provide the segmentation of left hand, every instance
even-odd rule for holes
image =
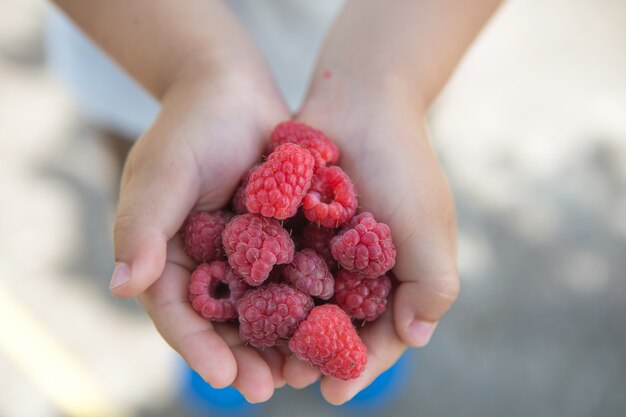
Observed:
[[[453,200],[449,188],[427,136],[422,111],[402,95],[387,91],[368,91],[362,88],[343,88],[351,82],[341,83],[325,79],[323,88],[313,88],[297,119],[322,130],[336,142],[342,153],[340,164],[353,180],[359,194],[359,208],[373,212],[376,220],[389,224],[397,251],[397,262],[393,270],[398,283],[383,316],[364,327],[360,334],[368,349],[368,363],[363,375],[356,380],[343,381],[330,377],[322,377],[321,390],[326,400],[337,405],[347,401],[370,384],[375,378],[394,364],[408,347],[423,347],[428,343],[438,322],[458,296],[459,288],[456,264],[456,230]],[[283,374],[288,384],[300,388],[314,382],[320,375],[293,356],[284,365]]]

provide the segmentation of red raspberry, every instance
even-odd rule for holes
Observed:
[[[354,319],[363,319],[366,321],[373,321],[386,310],[387,302],[387,298],[391,289],[391,280],[386,274],[375,278],[370,278],[344,270],[340,270],[336,275],[334,288],[336,304]]]
[[[227,224],[234,215],[224,211],[216,211],[214,212],[198,212],[190,215],[187,219],[183,227],[183,241],[186,252],[197,262],[209,262],[220,258],[224,256],[222,245],[222,232]]]
[[[332,297],[333,293],[334,280],[324,259],[311,249],[305,249],[300,252],[296,252],[292,262],[283,268],[283,276],[289,281],[298,289],[314,297],[326,300]]]
[[[279,284],[271,283],[265,286],[246,292],[237,305],[240,326],[239,331],[243,340],[258,348],[270,347],[281,343],[292,336],[298,326],[307,316],[314,305],[311,297],[287,284]]]
[[[242,177],[241,182],[236,191],[232,199],[232,205],[235,213],[240,214],[244,214],[249,212],[246,206],[245,192],[250,176],[252,172],[256,167],[256,166],[248,170],[246,174]]]
[[[203,316],[213,321],[223,321],[237,317],[236,303],[248,288],[241,278],[235,274],[225,261],[214,261],[213,262],[200,264],[191,275],[191,279],[188,287],[189,291],[189,298],[194,309]]]
[[[335,230],[319,226],[309,222],[303,229],[296,241],[296,245],[298,249],[303,249],[308,248],[312,249],[325,260],[330,270],[333,271],[337,269],[337,262],[333,257],[330,248],[331,239],[335,236]]]
[[[336,305],[326,304],[313,309],[306,320],[302,322],[289,342],[290,349],[297,357],[310,363],[323,373],[344,380],[354,379],[360,376],[364,369],[367,361],[367,350],[357,333],[347,314]]]
[[[282,144],[287,143],[295,143],[309,150],[315,159],[315,167],[317,168],[336,163],[340,156],[340,152],[336,145],[322,132],[305,124],[289,120],[277,125],[271,134],[271,148],[273,149]]]
[[[352,219],[350,223],[331,240],[331,251],[333,256],[342,268],[353,272],[357,272],[370,277],[376,277],[382,275],[391,269],[395,264],[396,250],[392,241],[390,228],[386,224],[377,222],[371,213],[363,212]]]
[[[336,166],[318,168],[315,173],[309,190],[302,201],[303,210],[307,219],[312,222],[327,227],[332,228],[340,226],[348,222],[355,215],[357,204],[356,191],[351,181],[345,172],[340,168]]]
[[[278,221],[249,213],[236,216],[227,224],[222,234],[224,248],[228,257],[228,262],[235,272],[241,276],[250,285],[257,286],[267,279],[274,265],[285,264],[293,261],[294,249],[294,244],[289,235],[288,231],[283,228]]]
[[[245,191],[246,207],[250,213],[260,213],[266,217],[274,217],[278,219],[284,219],[294,216],[303,198],[310,186],[313,173],[314,160],[309,151],[295,144],[288,143],[279,146],[270,154],[265,162],[251,173],[249,181]]]

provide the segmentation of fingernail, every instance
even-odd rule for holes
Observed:
[[[437,324],[423,321],[419,321],[415,320],[410,323],[407,328],[407,334],[413,347],[423,347],[427,345],[432,337]]]
[[[110,284],[109,289],[114,289],[119,287],[125,284],[130,280],[131,276],[130,272],[130,268],[127,264],[123,263],[117,263],[113,272]]]

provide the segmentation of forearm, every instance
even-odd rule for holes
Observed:
[[[55,0],[56,4],[61,8],[97,43],[153,95],[159,99],[176,79],[191,74],[207,74],[221,70],[237,70],[253,66],[261,60],[248,36],[227,7],[221,0],[188,0],[182,1],[160,0],[93,0],[87,1],[65,0]]]
[[[368,0],[348,0],[338,19],[329,34],[323,48],[313,80],[311,95],[317,90],[365,89],[396,90],[409,95],[408,99],[418,102],[424,108],[431,102],[443,86],[467,48],[499,4],[501,0],[394,0],[390,1]]]

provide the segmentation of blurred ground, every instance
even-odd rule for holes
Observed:
[[[441,325],[430,346],[412,355],[412,384],[386,414],[401,416],[626,416],[626,257],[626,3],[620,0],[561,0],[531,1],[512,0],[504,6],[480,38],[432,110],[431,131],[457,197],[463,296]],[[109,143],[81,120],[68,94],[44,67],[41,38],[44,3],[37,0],[0,0],[0,416],[62,416],[58,401],[77,389],[85,398],[131,415],[187,416],[176,395],[178,361],[134,302],[110,298],[107,288],[112,267],[111,228],[119,166]],[[322,403],[314,390],[299,392],[283,389],[260,415],[293,415],[293,403],[306,410],[298,415],[340,415]],[[12,341],[21,340],[20,328],[9,331],[11,319],[39,328],[41,337],[12,350]],[[49,355],[50,367],[33,367],[42,351]],[[68,387],[74,374],[83,384]],[[56,370],[71,369],[67,375]]]

